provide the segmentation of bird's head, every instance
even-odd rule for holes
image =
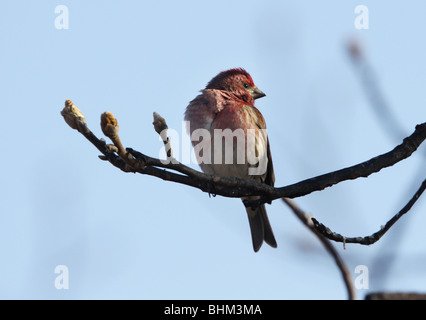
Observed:
[[[261,90],[256,87],[250,74],[241,68],[234,68],[220,73],[216,76],[207,84],[206,89],[215,89],[228,91],[233,93],[234,95],[248,103],[254,104],[254,100],[266,96]]]

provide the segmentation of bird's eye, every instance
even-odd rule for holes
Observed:
[[[250,86],[246,83],[243,83],[244,88],[248,88]]]

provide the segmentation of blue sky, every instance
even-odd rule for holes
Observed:
[[[118,118],[123,144],[157,157],[162,145],[152,127],[152,113],[156,111],[165,117],[170,127],[180,132],[185,108],[215,74],[230,67],[242,67],[252,74],[255,84],[268,95],[256,102],[266,119],[274,162],[277,186],[282,186],[357,163],[390,150],[401,141],[388,133],[369,103],[345,49],[348,40],[357,38],[377,75],[378,83],[403,130],[409,135],[417,124],[425,121],[426,83],[424,2],[322,1],[157,1],[45,1],[3,1],[0,7],[0,108],[3,119],[0,129],[3,145],[1,168],[0,248],[3,258],[0,267],[0,299],[345,299],[346,293],[336,267],[319,243],[278,200],[267,208],[278,245],[277,250],[264,245],[258,254],[253,252],[245,209],[239,200],[208,196],[200,191],[146,176],[123,173],[97,158],[98,152],[88,141],[67,126],[60,115],[65,99],[71,99],[82,110],[91,128],[100,138],[99,115],[108,109]],[[299,205],[335,231],[350,236],[367,235],[376,231],[407,202],[425,177],[425,145],[412,157],[367,179],[346,182],[296,200]],[[335,244],[353,274],[357,265],[366,265],[369,271],[369,290],[357,290],[359,299],[372,290],[426,291],[424,230],[426,202],[421,198],[413,209],[378,243],[370,247]],[[368,5],[369,30],[356,30],[354,8],[360,4]],[[63,4],[69,8],[69,30],[55,29],[55,7]],[[66,265],[69,270],[69,290],[57,290],[54,285],[57,265]]]

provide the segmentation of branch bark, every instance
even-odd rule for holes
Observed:
[[[426,300],[426,295],[425,293],[403,292],[374,292],[376,293],[371,293],[365,296],[365,300]]]
[[[64,108],[61,113],[71,128],[77,130],[91,142],[102,154],[101,159],[106,160],[122,171],[144,174],[154,176],[164,180],[178,183],[193,187],[209,193],[229,197],[262,196],[260,200],[244,202],[246,206],[255,206],[281,198],[294,198],[306,195],[326,188],[341,182],[368,176],[384,168],[389,167],[411,156],[426,139],[426,123],[417,125],[414,132],[392,150],[388,152],[356,165],[301,181],[291,185],[276,188],[247,179],[214,176],[208,175],[193,169],[179,162],[171,156],[172,152],[171,147],[167,152],[168,158],[164,160],[153,158],[130,148],[123,149],[118,133],[118,123],[111,113],[103,113],[101,124],[103,132],[110,137],[115,146],[107,145],[105,141],[97,138],[89,129],[82,113],[70,100],[66,100]],[[332,240],[349,243],[371,244],[378,240],[403,214],[407,212],[424,191],[424,182],[421,188],[403,210],[387,223],[383,229],[368,237],[347,238],[331,231],[313,218],[313,222],[317,231]],[[156,131],[160,134],[167,126],[165,119],[154,113],[154,124]],[[167,137],[162,137],[165,145],[169,143]]]
[[[81,112],[75,114],[74,122],[78,124],[70,127],[77,130],[91,142],[103,155],[100,159],[109,161],[115,166],[126,172],[131,172],[155,176],[161,179],[191,186],[205,192],[214,193],[220,196],[241,198],[241,197],[257,195],[263,196],[261,200],[249,202],[248,205],[257,206],[263,203],[281,198],[294,198],[304,196],[315,191],[319,191],[344,181],[365,177],[391,166],[411,156],[426,139],[426,123],[417,125],[414,132],[401,143],[392,150],[388,152],[353,166],[342,169],[308,179],[286,186],[276,188],[247,179],[214,176],[208,175],[193,169],[179,162],[173,158],[162,160],[150,157],[140,152],[129,148],[125,150],[137,160],[129,164],[127,159],[119,160],[117,154],[109,149],[104,141],[97,138],[89,129]],[[61,113],[69,124],[74,108],[80,110],[68,99],[66,105]],[[174,172],[158,169],[159,168],[173,170]]]
[[[350,243],[356,243],[364,245],[369,245],[373,244],[379,240],[401,217],[408,212],[420,197],[426,188],[426,178],[417,191],[406,205],[395,215],[383,226],[376,232],[371,235],[363,237],[346,237],[332,231],[314,218],[312,218],[313,224],[316,230],[324,236],[329,239],[337,242]]]

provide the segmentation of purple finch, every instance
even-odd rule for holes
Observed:
[[[188,129],[199,165],[205,173],[218,176],[235,177],[250,179],[273,186],[275,179],[265,121],[262,115],[254,105],[256,99],[264,97],[264,93],[255,86],[251,76],[244,69],[234,68],[220,73],[212,79],[196,98],[190,102],[185,113]],[[275,248],[277,244],[270,225],[264,204],[254,208],[246,207],[252,236],[253,248],[256,253],[264,242]],[[241,199],[255,200],[261,198],[258,196],[252,196]],[[206,133],[202,135],[203,139],[195,139],[201,133]],[[196,148],[202,144],[204,148]]]

